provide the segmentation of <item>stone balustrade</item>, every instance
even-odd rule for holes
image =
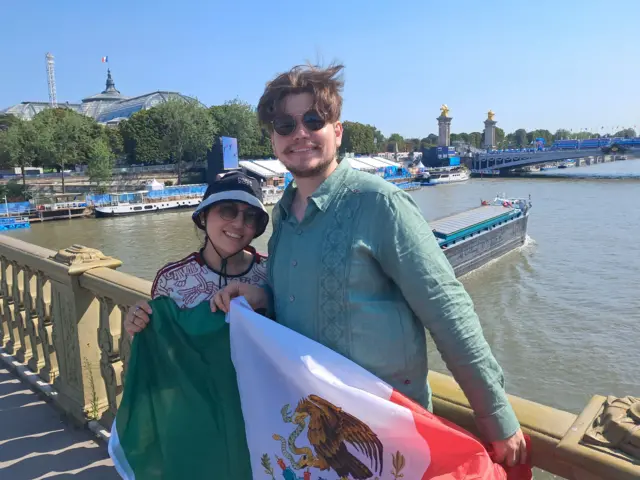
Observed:
[[[39,376],[42,381],[51,384],[56,392],[55,401],[71,418],[81,423],[95,419],[108,429],[114,418],[123,388],[126,361],[131,341],[122,329],[123,320],[129,306],[142,298],[149,298],[151,283],[133,276],[115,271],[122,263],[96,250],[76,245],[58,252],[36,246],[10,237],[0,236],[0,281],[2,296],[0,307],[0,347]]]
[[[121,262],[96,250],[78,245],[56,252],[0,234],[0,353],[10,355],[38,376],[41,383],[53,386],[53,401],[67,413],[68,417],[82,424],[95,420],[109,430],[123,391],[130,340],[122,328],[127,309],[139,299],[149,298],[151,282],[116,271]],[[512,396],[511,401],[524,429],[532,438],[534,466],[566,478],[583,480],[640,478],[640,399],[631,397],[619,398],[596,395],[579,416]],[[452,377],[432,372],[429,377],[433,389],[435,413],[477,434],[469,404]]]

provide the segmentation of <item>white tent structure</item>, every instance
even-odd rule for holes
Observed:
[[[145,187],[147,191],[151,191],[162,190],[165,188],[164,184],[159,182],[154,178],[153,180],[146,183]]]

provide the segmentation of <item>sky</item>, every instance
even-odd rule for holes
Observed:
[[[437,131],[437,116],[443,103],[449,106],[453,132],[481,131],[489,109],[494,111],[498,126],[509,132],[522,128],[571,129],[604,132],[640,125],[640,97],[637,93],[640,68],[638,53],[640,1],[508,0],[439,0],[311,2],[298,1],[136,0],[32,0],[25,2],[3,2],[0,17],[3,33],[0,45],[0,110],[23,101],[48,101],[45,52],[55,55],[58,102],[77,102],[104,89],[107,65],[121,94],[134,96],[158,90],[176,91],[195,97],[208,106],[237,98],[256,105],[267,80],[299,63],[345,64],[343,119],[375,125],[387,136],[393,133],[421,138]],[[109,56],[108,64],[101,63],[102,56]]]

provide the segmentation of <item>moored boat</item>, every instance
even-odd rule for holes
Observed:
[[[95,205],[95,214],[97,218],[129,215],[162,211],[185,208],[195,208],[202,199],[206,185],[191,185],[180,187],[171,187],[160,190],[145,190],[133,192],[127,192],[106,194],[104,199],[100,203]]]
[[[465,169],[453,169],[449,170],[441,170],[433,171],[429,172],[429,176],[428,181],[429,184],[439,184],[452,183],[463,182],[469,179],[470,177],[469,171]]]
[[[561,163],[558,167],[559,169],[563,169],[573,167],[577,166],[576,165],[576,161],[571,159]]]
[[[405,191],[411,191],[418,190],[422,188],[422,183],[418,182],[409,181],[409,182],[396,183],[395,185],[399,188]]]
[[[0,231],[4,231],[17,229],[30,228],[29,218],[25,216],[4,216],[0,218]]]
[[[34,222],[85,217],[90,215],[90,209],[86,201],[81,195],[75,194],[59,194],[46,197],[47,202],[40,199],[32,200],[28,213],[30,221]]]
[[[530,200],[518,198],[508,198],[504,195],[498,195],[492,202],[482,201],[481,206],[456,214],[430,222],[432,230],[449,261],[454,269],[456,276],[461,276],[484,265],[491,260],[495,259],[524,244],[526,239],[529,210],[532,206]]]

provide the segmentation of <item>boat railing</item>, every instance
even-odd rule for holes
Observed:
[[[130,354],[130,339],[123,329],[123,321],[129,307],[141,299],[150,299],[151,282],[117,271],[123,262],[97,251],[77,244],[57,252],[0,234],[0,354],[16,368],[23,371],[35,387],[47,392],[50,399],[69,417],[93,427],[110,428],[122,396],[127,365]],[[640,459],[630,455],[636,435],[614,444],[615,438],[599,435],[593,426],[608,422],[610,406],[617,408],[615,419],[622,429],[634,423],[630,407],[625,416],[625,407],[633,397],[618,398],[595,395],[585,409],[578,415],[509,395],[509,399],[525,432],[531,436],[534,466],[568,479],[609,479],[626,480],[637,479],[640,474]],[[468,401],[452,377],[431,371],[428,378],[433,391],[434,413],[474,433],[478,433]],[[38,422],[37,418],[25,416],[23,421]],[[600,438],[600,444],[594,443],[594,438]]]

